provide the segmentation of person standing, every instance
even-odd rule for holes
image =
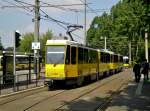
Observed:
[[[137,60],[136,63],[133,68],[133,71],[135,75],[135,81],[138,82],[140,81],[141,73],[140,72],[141,66],[138,62]]]
[[[144,74],[144,80],[148,79],[147,80],[149,79],[148,75],[149,71],[148,72],[149,68],[149,62],[148,64],[147,59],[144,59],[142,66],[143,69],[141,73]]]

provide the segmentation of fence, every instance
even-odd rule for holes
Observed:
[[[36,87],[44,85],[44,76],[41,75],[44,75],[44,72],[41,72],[40,75],[42,76],[38,77],[37,74],[33,73],[29,74],[25,74],[9,75],[5,76],[1,75],[0,78],[0,95],[7,94],[14,92],[21,91],[19,90],[24,90],[30,88]]]

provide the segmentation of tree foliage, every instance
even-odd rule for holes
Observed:
[[[32,46],[32,42],[34,42],[34,33],[30,33],[32,32],[28,33],[24,33],[26,34],[22,35],[21,44],[17,49],[17,51],[21,52],[32,53],[34,52],[31,46]],[[40,35],[40,54],[45,61],[45,48],[46,42],[47,40],[52,38],[53,34],[52,35],[52,31],[48,30],[47,32]]]
[[[18,49],[21,53],[22,52],[33,53],[33,51],[31,47],[32,43],[34,40],[34,33],[30,33],[32,32],[28,33],[24,33],[26,34],[22,35],[21,44]]]
[[[128,51],[128,43],[131,42],[132,46],[132,57],[138,58],[137,57],[145,54],[144,53],[143,48],[144,50],[144,37],[145,29],[147,29],[149,33],[150,26],[149,22],[150,16],[149,18],[150,10],[150,5],[146,3],[145,4],[145,0],[123,0],[119,2],[119,3],[112,7],[110,14],[108,14],[104,12],[102,16],[96,16],[93,20],[89,29],[87,33],[87,42],[90,46],[98,48],[104,48],[104,39],[100,39],[106,37],[107,37],[107,49],[111,50],[117,53],[119,53],[123,55],[129,55]]]
[[[46,48],[45,50],[46,41],[51,39],[53,36],[52,32],[53,31],[49,30],[48,31],[40,36],[41,49],[40,53],[41,51],[41,55],[43,58],[43,63],[45,60],[45,52]]]

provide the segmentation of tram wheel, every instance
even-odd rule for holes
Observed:
[[[100,80],[99,79],[99,73],[96,73],[96,81]]]
[[[78,85],[76,86],[81,86],[84,80],[84,77],[78,77],[77,80],[76,84]]]

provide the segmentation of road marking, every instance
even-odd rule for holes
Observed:
[[[136,90],[135,95],[141,95],[143,83],[144,83],[144,77],[142,73],[141,78],[141,79]]]

